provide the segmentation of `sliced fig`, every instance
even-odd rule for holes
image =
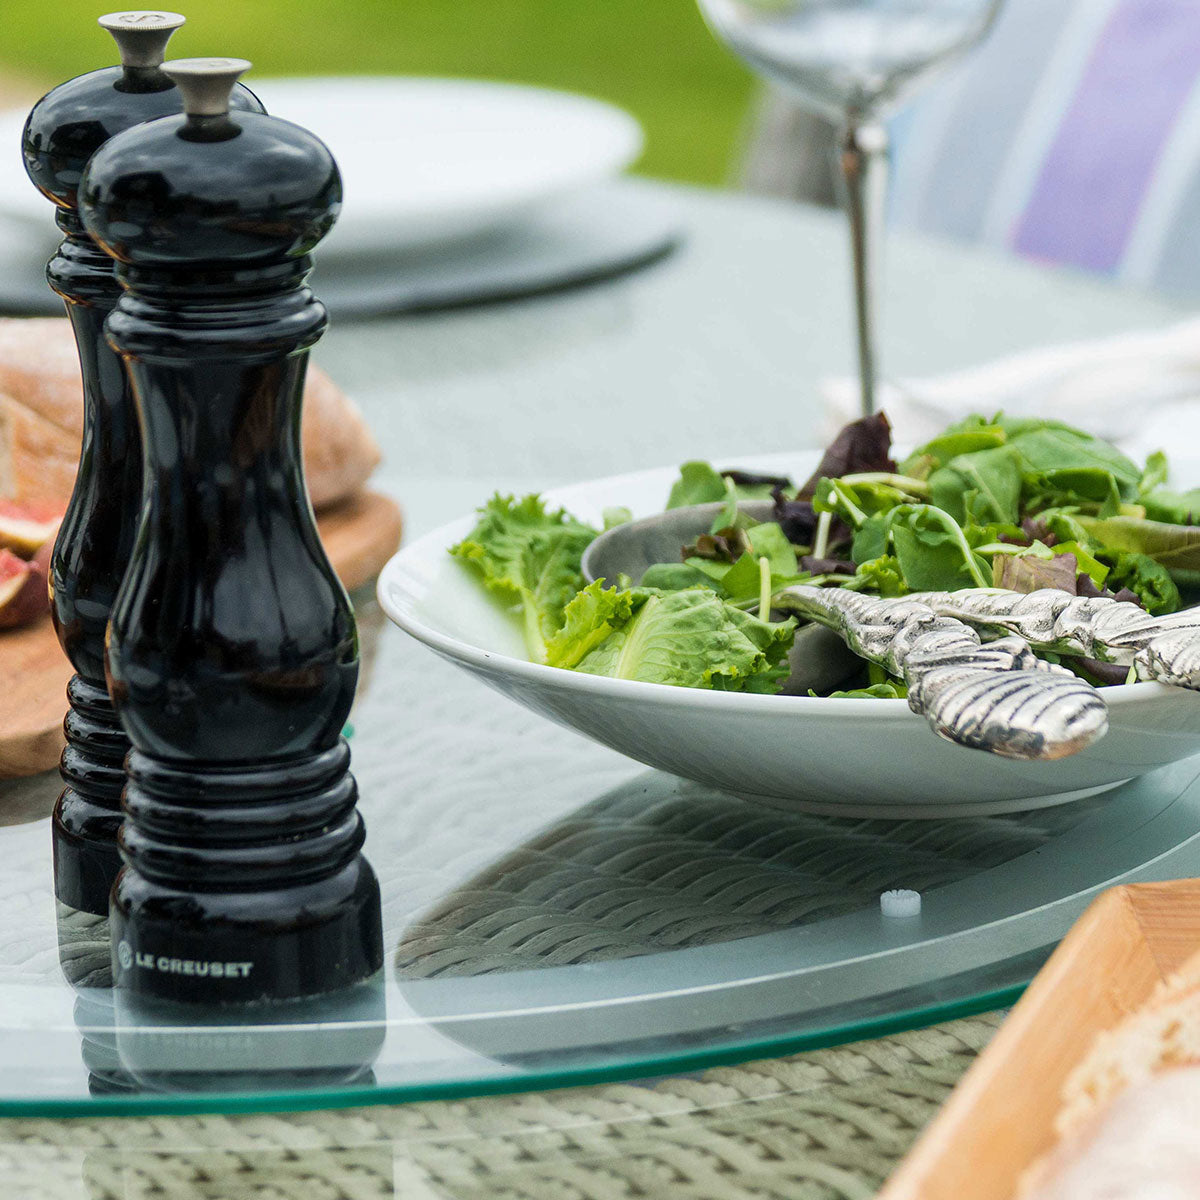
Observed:
[[[43,563],[25,561],[8,550],[0,550],[0,629],[14,628],[34,621],[48,611],[49,603],[47,570]]]
[[[0,499],[0,548],[9,550],[23,558],[31,558],[42,545],[52,539],[62,519],[65,510],[60,506],[45,504],[19,504],[13,501]]]

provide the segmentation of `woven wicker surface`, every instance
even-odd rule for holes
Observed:
[[[994,1031],[999,1013],[856,1045],[652,1081],[499,1097],[300,1114],[131,1119],[11,1120],[0,1122],[0,1177],[13,1200],[372,1200],[394,1197],[410,1200],[616,1200],[628,1197],[669,1197],[681,1200],[858,1200],[872,1195]]]

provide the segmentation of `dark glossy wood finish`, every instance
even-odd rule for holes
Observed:
[[[131,553],[142,494],[141,448],[134,403],[123,364],[105,340],[102,326],[121,294],[110,258],[93,243],[77,217],[77,186],[88,158],[111,137],[135,125],[181,111],[180,94],[171,80],[158,68],[110,67],[72,79],[44,96],[29,114],[22,139],[24,162],[31,180],[55,205],[64,240],[46,268],[49,284],[63,299],[75,333],[81,363],[84,397],[84,432],[77,481],[51,559],[52,616],[60,642],[77,674],[67,693],[72,708],[65,725],[67,744],[60,766],[65,785],[52,818],[56,897],[68,906],[98,915],[107,912],[109,891],[120,865],[115,838],[121,821],[120,797],[124,782],[123,761],[129,745],[107,695],[104,668],[104,639],[112,606]],[[232,98],[235,108],[261,112],[261,105],[249,90],[240,87]]]
[[[112,915],[117,987],[164,999],[218,1003],[259,1002],[339,990],[370,976],[383,963],[378,884],[361,851],[364,833],[342,730],[358,679],[358,641],[351,605],[321,546],[304,486],[300,452],[300,401],[308,349],[325,328],[326,313],[305,284],[311,248],[333,223],[342,196],[337,168],[323,143],[295,126],[253,113],[228,116],[167,118],[117,137],[93,158],[82,186],[82,211],[91,235],[114,256],[126,291],[107,323],[109,339],[128,364],[144,432],[145,507],[129,569],[112,614],[108,658],[109,691],[132,744],[121,848],[126,866],[114,887]]]

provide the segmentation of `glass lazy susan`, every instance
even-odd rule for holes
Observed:
[[[55,906],[52,888],[48,817],[60,785],[54,774],[0,784],[0,884],[6,914],[0,930],[0,1113],[7,1115],[280,1109],[389,1102],[662,1074],[858,1039],[1006,1004],[1015,997],[1094,894],[1117,883],[1200,875],[1200,759],[1183,762],[1101,796],[1030,813],[925,822],[822,817],[784,810],[652,772],[508,703],[407,639],[369,607],[359,617],[375,651],[353,718],[351,743],[369,831],[366,852],[382,883],[387,956],[382,976],[352,992],[305,1004],[235,1011],[136,1007],[109,986],[109,931],[101,919]],[[892,888],[921,892],[919,916],[884,917],[879,896]]]

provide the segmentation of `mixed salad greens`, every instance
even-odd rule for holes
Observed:
[[[838,434],[808,481],[716,469],[704,462],[686,462],[666,501],[667,508],[720,503],[709,532],[681,549],[679,560],[650,567],[636,586],[627,577],[585,585],[580,563],[586,547],[601,532],[531,495],[520,499],[496,495],[480,512],[479,524],[450,552],[475,569],[485,586],[520,614],[530,659],[552,666],[605,676],[728,691],[777,692],[789,674],[787,658],[796,630],[796,620],[772,612],[771,598],[782,588],[801,583],[897,596],[916,591],[995,587],[1027,592],[1050,586],[1078,595],[1109,595],[1136,602],[1153,614],[1169,613],[1200,598],[1200,488],[1182,494],[1166,489],[1167,459],[1157,452],[1141,467],[1104,440],[1055,420],[975,416],[962,420],[896,463],[886,415],[851,422]],[[833,696],[903,697],[904,683],[864,664],[859,678]],[[1089,660],[1060,660],[1097,686],[1125,682],[1125,669]],[[772,520],[756,522],[738,507],[745,500],[770,500]],[[605,513],[606,529],[631,518],[624,509]]]

